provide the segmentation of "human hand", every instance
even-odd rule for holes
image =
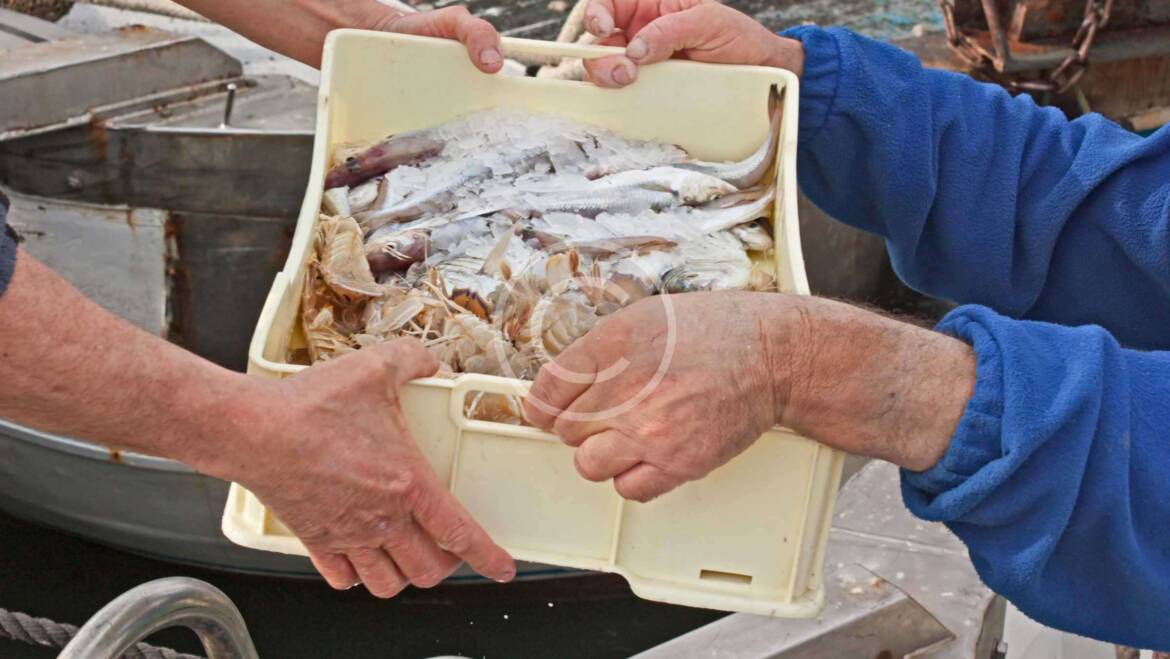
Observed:
[[[252,398],[240,406],[257,430],[258,449],[265,452],[262,460],[245,459],[247,467],[230,476],[255,493],[308,548],[313,563],[333,588],[346,589],[362,582],[377,597],[392,597],[409,584],[424,588],[437,585],[465,560],[476,572],[498,581],[508,581],[516,574],[512,558],[496,545],[443,485],[410,435],[398,399],[399,387],[412,379],[433,375],[439,364],[417,341],[402,339],[372,347],[313,367],[282,382],[258,381]]]
[[[503,61],[499,35],[494,27],[486,20],[473,16],[462,4],[439,9],[415,13],[403,13],[387,9],[385,14],[376,18],[369,29],[398,33],[458,40],[466,47],[473,64],[485,73],[495,73],[501,70]]]
[[[647,502],[728,462],[776,424],[837,449],[884,460],[915,471],[929,469],[943,456],[974,388],[976,360],[970,347],[957,339],[860,308],[826,299],[770,293],[717,292],[651,297],[609,316],[540,371],[525,402],[525,416],[534,424],[557,433],[568,444],[577,448],[574,462],[582,476],[592,481],[614,480],[615,489],[626,498]]]
[[[794,353],[783,346],[764,312],[774,316],[791,298],[775,294],[720,292],[650,297],[606,318],[540,371],[525,401],[525,415],[531,423],[557,433],[567,445],[576,447],[575,464],[581,476],[595,483],[611,479],[622,497],[646,502],[688,481],[699,479],[740,453],[778,421],[784,383],[775,381],[772,357],[783,360]],[[800,325],[794,325],[789,333],[799,333]]]
[[[590,79],[601,87],[622,87],[636,80],[637,67],[662,61],[672,57],[703,62],[784,67],[800,76],[803,66],[803,45],[798,41],[778,36],[747,15],[712,0],[591,0],[585,15],[585,28],[605,45],[626,46],[626,55],[608,56],[585,61],[586,72]]]

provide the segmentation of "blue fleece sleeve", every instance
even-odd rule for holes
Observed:
[[[920,291],[959,302],[987,305],[1011,316],[1071,324],[1102,324],[1127,346],[1170,347],[1170,211],[1170,127],[1144,139],[1095,114],[1069,122],[1057,109],[1037,107],[1028,96],[1012,97],[997,86],[979,83],[966,76],[922,67],[914,55],[841,29],[798,27],[784,33],[804,42],[806,60],[802,83],[798,174],[802,189],[813,202],[838,220],[885,237],[896,271],[903,280]]]
[[[8,199],[0,193],[0,296],[5,292],[13,274],[17,249],[16,242],[6,223],[6,218],[9,205]]]
[[[972,344],[977,355],[977,384],[947,453],[937,466],[925,473],[903,473],[903,496],[910,510],[924,519],[945,522],[968,546],[972,561],[985,582],[1039,622],[1083,635],[1137,647],[1170,650],[1170,495],[1167,487],[1170,462],[1170,353],[1125,350],[1100,326],[1071,327],[1008,319],[984,307],[968,306],[953,311],[938,327]]]

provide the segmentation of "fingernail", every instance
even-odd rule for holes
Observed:
[[[613,67],[611,74],[612,79],[619,85],[628,85],[631,81],[631,66],[626,63],[622,63]]]
[[[480,52],[480,60],[482,64],[490,66],[500,63],[502,60],[501,52],[495,48],[487,48]]]
[[[590,21],[591,31],[595,36],[604,37],[608,37],[613,30],[613,22],[611,17],[604,13],[599,13],[591,17]]]
[[[634,60],[638,60],[644,57],[648,54],[648,47],[645,41],[640,37],[636,37],[627,45],[627,56]]]
[[[350,590],[356,587],[361,585],[362,582],[360,580],[345,588],[345,590]]]

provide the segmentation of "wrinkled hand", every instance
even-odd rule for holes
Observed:
[[[256,403],[258,432],[268,451],[267,457],[237,480],[250,489],[305,543],[317,568],[333,588],[344,589],[362,583],[377,597],[392,597],[409,584],[433,587],[455,570],[462,559],[482,575],[500,581],[510,580],[516,573],[512,559],[484,532],[442,484],[411,437],[398,401],[398,388],[410,380],[434,374],[438,366],[433,356],[415,341],[405,339],[383,344],[319,365],[280,383],[264,382]]]
[[[777,422],[783,386],[774,382],[772,358],[784,359],[764,312],[773,313],[790,298],[776,294],[720,292],[650,297],[606,318],[540,372],[525,402],[525,414],[532,423],[557,433],[566,444],[576,447],[575,464],[582,477],[598,483],[612,478],[621,496],[638,501],[648,501],[686,482],[699,479],[736,456]]]
[[[585,66],[589,78],[602,87],[621,87],[633,82],[637,75],[637,67],[662,61],[672,57],[712,63],[755,65],[785,68],[800,75],[803,67],[803,45],[798,41],[777,36],[749,16],[711,0],[592,0],[586,10],[584,27],[604,45],[626,46],[626,54],[587,60]]]
[[[503,60],[499,35],[494,27],[485,20],[471,15],[465,6],[458,5],[440,9],[410,14],[404,14],[388,9],[386,15],[376,18],[369,29],[398,33],[458,40],[467,48],[470,58],[477,68],[486,73],[496,73],[502,68]]]

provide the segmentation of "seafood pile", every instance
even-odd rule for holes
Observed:
[[[328,176],[302,303],[302,325],[310,361],[326,359],[404,335],[420,339],[439,359],[444,374],[472,372],[532,380],[542,364],[559,354],[604,316],[649,295],[708,290],[773,288],[772,275],[754,267],[751,252],[769,252],[773,247],[768,220],[775,202],[774,167],[781,117],[779,92],[773,87],[769,100],[770,135],[754,154],[739,162],[703,162],[672,145],[624,138],[612,132],[561,118],[508,108],[480,112],[429,129],[394,135],[379,143],[339,148]],[[511,408],[498,411],[505,418],[516,412]]]

